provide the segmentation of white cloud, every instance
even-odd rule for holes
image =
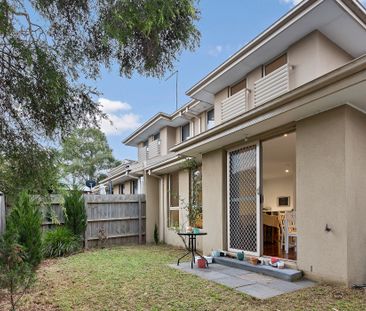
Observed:
[[[223,46],[221,45],[217,45],[209,49],[208,54],[215,57],[219,55],[223,50]]]
[[[131,107],[128,103],[119,101],[115,101],[104,98],[99,98],[98,101],[101,106],[102,106],[102,110],[106,113],[129,110],[131,109]]]
[[[286,4],[290,4],[294,6],[300,3],[302,0],[280,0],[280,2]]]
[[[134,130],[140,126],[140,115],[130,112],[126,113],[127,110],[131,110],[133,108],[128,103],[119,101],[115,101],[104,98],[99,98],[98,101],[101,105],[101,109],[107,115],[108,119],[103,119],[101,122],[101,130],[107,135],[118,135],[122,133],[127,131]]]

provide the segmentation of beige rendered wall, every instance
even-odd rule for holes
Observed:
[[[159,185],[160,181],[158,178],[145,174],[144,176],[145,184],[146,206],[146,242],[149,243],[154,242],[154,230],[155,224],[159,227]]]
[[[160,134],[160,141],[161,141],[160,145],[161,155],[165,155],[169,152],[169,148],[171,148],[176,142],[176,136],[175,138],[176,133],[176,129],[172,127],[165,127],[161,129]]]
[[[341,107],[306,119],[296,123],[296,178],[297,212],[296,216],[298,235],[298,267],[310,276],[325,280],[347,282],[347,220],[345,160],[345,108]],[[330,233],[325,231],[326,223],[333,229]]]
[[[226,196],[225,192],[226,186],[226,152],[223,150],[218,150],[202,155],[202,168],[203,218],[203,229],[207,232],[207,236],[203,236],[203,254],[210,254],[212,250],[221,249],[225,249],[226,245],[226,202],[225,200]]]
[[[315,31],[300,40],[290,47],[287,52],[289,65],[293,66],[293,68],[290,72],[290,89],[293,89],[341,66],[353,59],[352,57],[331,41],[319,31]]]
[[[347,213],[347,226],[348,230],[347,245],[348,271],[348,285],[357,284],[366,284],[366,266],[365,262],[366,254],[366,186],[366,180],[365,176],[366,168],[366,115],[352,108],[348,107],[346,111],[346,177],[347,191],[346,195]]]

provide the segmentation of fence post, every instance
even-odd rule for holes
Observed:
[[[5,209],[5,198],[4,194],[0,192],[0,234],[4,233],[5,231],[6,220],[5,217],[6,216]]]
[[[88,208],[87,198],[85,194],[83,195],[84,197],[84,203],[85,211],[87,215],[87,222],[86,229],[84,233],[84,248],[87,249],[88,249],[88,226],[89,222],[88,211],[87,206]]]
[[[138,218],[139,234],[139,244],[142,244],[142,203],[141,196],[142,195],[138,194]]]

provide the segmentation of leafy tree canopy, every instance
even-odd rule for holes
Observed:
[[[85,185],[85,181],[89,179],[98,180],[100,175],[102,175],[106,170],[118,165],[120,163],[113,158],[112,151],[108,144],[105,134],[96,128],[79,128],[72,133],[62,144],[61,157],[63,168],[66,175],[70,176],[74,179],[72,183],[78,182]]]
[[[20,161],[27,161],[27,155],[35,150],[42,152],[47,156],[48,150],[42,149],[45,141],[58,141],[69,134],[77,127],[97,125],[104,116],[95,99],[97,91],[80,82],[92,78],[97,78],[100,72],[101,64],[110,69],[112,65],[118,66],[121,75],[129,77],[135,72],[149,76],[162,76],[165,71],[171,69],[180,51],[184,49],[193,49],[198,45],[199,33],[195,27],[195,22],[198,18],[198,13],[195,7],[195,0],[121,0],[0,0],[0,156],[7,158],[15,156]]]

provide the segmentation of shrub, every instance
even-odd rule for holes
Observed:
[[[43,253],[44,257],[48,258],[59,257],[69,255],[76,252],[80,249],[80,239],[71,232],[68,228],[62,227],[57,227],[55,230],[49,231],[45,233],[43,243]]]
[[[155,223],[154,230],[154,240],[156,245],[159,244],[159,236],[158,227]]]
[[[84,203],[84,199],[80,190],[72,189],[65,194],[64,197],[65,222],[65,226],[75,235],[79,237],[83,236],[85,232],[87,224],[87,217]]]
[[[13,228],[8,228],[2,237],[0,235],[0,288],[8,290],[11,310],[15,310],[17,304],[27,289],[31,286],[35,279],[35,273],[32,267],[32,265],[27,262],[27,254],[24,247],[17,243],[19,237]]]
[[[35,268],[42,261],[42,232],[41,228],[42,220],[42,215],[36,203],[27,192],[23,191],[19,196],[7,219],[7,224],[11,232],[15,232],[17,236],[17,243],[24,247],[24,251],[26,254],[25,260]]]

